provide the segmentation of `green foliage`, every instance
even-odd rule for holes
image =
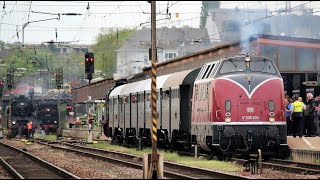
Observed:
[[[5,57],[1,63],[8,65],[4,68],[0,68],[0,77],[6,77],[7,69],[10,68],[27,68],[27,70],[23,76],[25,77],[34,74],[40,69],[47,69],[52,77],[43,77],[43,79],[35,82],[34,84],[41,83],[37,85],[45,85],[48,87],[55,87],[55,83],[53,80],[50,86],[50,79],[55,78],[54,75],[56,68],[63,67],[64,83],[71,79],[80,79],[85,77],[84,68],[84,52],[74,52],[66,54],[60,54],[56,43],[48,43],[47,48],[43,47],[37,47],[35,48],[27,47],[19,49],[18,47],[11,46],[11,52]],[[95,70],[100,70],[107,75],[105,77],[111,77],[116,67],[116,49],[120,48],[128,37],[130,37],[135,31],[135,29],[120,29],[117,34],[117,30],[109,29],[102,29],[98,35],[95,43],[90,50],[95,53]],[[6,44],[0,40],[0,47]],[[15,77],[16,82],[21,77]]]
[[[39,133],[35,133],[34,136],[35,139],[42,139],[48,141],[55,141],[57,138],[58,137],[54,134],[45,135],[44,137],[40,134]]]
[[[133,29],[126,29],[118,30],[117,34],[117,30],[109,29],[101,29],[102,32],[98,34],[97,38],[96,39],[96,43],[92,46],[90,51],[92,51],[95,55],[95,70],[101,70],[103,74],[104,72],[106,75],[106,77],[112,77],[112,74],[115,72],[116,68],[116,50],[122,46],[127,38],[134,34],[134,32],[137,30]]]
[[[58,52],[58,48],[57,50],[55,43],[52,43],[55,41],[51,40],[50,42],[53,42],[48,44],[48,49],[53,53],[57,53]]]
[[[220,1],[202,1],[201,13],[200,20],[200,28],[205,28],[207,18],[208,14],[208,10],[211,9],[215,9],[220,8],[220,3],[221,5]]]
[[[80,52],[79,53],[75,52],[67,54],[62,54],[62,55],[58,52],[58,48],[53,44],[48,44],[48,48],[39,47],[34,49],[29,47],[23,48],[20,49],[16,47],[12,47],[11,52],[7,56],[3,58],[3,63],[7,65],[6,67],[0,69],[0,77],[5,77],[7,72],[9,68],[27,68],[27,70],[23,76],[25,77],[35,73],[40,69],[47,69],[51,76],[52,77],[45,77],[41,80],[34,83],[40,85],[45,85],[49,86],[49,81],[51,78],[55,78],[54,75],[56,68],[63,67],[64,73],[64,79],[68,77],[72,79],[78,79],[84,76],[83,68],[80,64],[84,57],[84,53]],[[54,83],[56,82],[52,81],[50,87],[55,88]],[[21,77],[15,77],[16,82]],[[67,82],[67,80],[64,81]]]
[[[165,161],[169,161],[187,165],[189,166],[193,166],[203,168],[219,170],[235,172],[241,170],[241,167],[235,164],[228,162],[219,161],[215,160],[197,159],[197,161],[194,160],[194,157],[191,157],[181,156],[174,152],[167,152],[162,150],[158,150],[159,154],[163,155]],[[143,156],[143,154],[151,154],[152,151],[151,148],[146,148],[145,147],[143,151],[136,151],[138,150],[132,148],[128,148],[121,146],[113,145],[108,142],[100,142],[96,144],[87,144],[87,146],[99,148],[104,149],[121,152],[135,155],[139,156]]]

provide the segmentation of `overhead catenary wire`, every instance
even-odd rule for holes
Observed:
[[[61,29],[61,32],[66,31],[72,31],[74,28],[74,31],[76,31],[80,28],[76,27],[77,28],[67,27],[62,26],[60,27],[59,28],[59,32]],[[96,28],[91,26],[84,26],[83,28],[82,26],[82,31],[86,30],[93,31],[98,31],[99,27]],[[182,25],[187,24],[188,21],[193,21],[197,19],[198,17],[190,19],[183,19],[181,18]],[[166,25],[166,24],[170,25],[170,23],[172,24],[179,21],[169,21],[167,20],[163,23],[157,23],[160,25]],[[116,16],[114,15],[124,13],[130,13],[128,12],[122,12],[124,11],[118,12],[113,12],[113,14],[110,13],[113,11],[109,11],[106,13],[112,14],[108,17],[112,16]],[[141,9],[146,5],[142,4],[142,5],[138,3],[136,4],[134,4],[136,8],[142,7]],[[190,14],[195,13],[197,12],[179,12],[179,14]],[[29,30],[32,31],[41,31],[43,30],[38,30],[32,26],[27,26],[33,29]],[[180,2],[180,3],[174,1],[170,3],[171,5],[175,3],[177,4],[178,3],[178,5],[184,4],[186,3]],[[54,30],[55,27],[42,27],[49,30]],[[90,1],[90,6],[93,6],[98,4],[99,3],[91,2]],[[120,4],[110,4],[114,6],[109,6],[117,8],[119,5]],[[167,2],[161,3],[163,6],[167,6],[168,5]],[[134,5],[132,4],[124,3],[121,5]],[[29,4],[24,4],[26,5],[28,10],[29,10]],[[83,2],[83,5],[86,6],[87,4],[87,2]],[[133,25],[134,26],[129,26],[127,27],[133,28],[137,27]],[[220,11],[216,13],[224,13],[226,12]],[[107,6],[108,5],[111,3],[105,2]],[[35,4],[35,2],[33,2],[32,5],[33,7]],[[90,13],[93,14],[97,12],[95,11]],[[142,12],[136,12],[139,14],[144,13]],[[15,29],[17,27],[12,27],[12,29]],[[168,9],[164,9],[160,8],[165,11]],[[249,21],[251,22],[255,21],[253,20]],[[148,25],[144,25],[142,26],[147,26],[148,28]],[[9,7],[7,7],[8,10],[8,8],[12,9]],[[251,13],[250,11],[248,12],[248,11],[246,12]],[[101,3],[99,4],[103,4],[105,3]],[[17,2],[20,4],[22,3]],[[169,12],[173,13],[172,11]],[[15,11],[16,10],[12,11],[15,12]],[[18,25],[21,26],[23,25]],[[36,26],[39,27],[41,26]],[[10,35],[12,34],[7,34]]]
[[[250,22],[243,24],[245,25],[249,25],[258,21],[260,21],[264,19],[269,18],[273,16],[275,16],[278,14],[272,14],[274,15],[270,15],[265,17],[259,18],[252,20]],[[173,22],[184,21],[188,21],[193,20],[201,17],[199,16],[196,17],[187,19],[179,20],[173,20],[170,22],[169,23]],[[30,26],[32,25],[28,26],[31,28],[32,27],[44,28],[49,29],[54,29],[52,30],[56,29],[52,27],[38,26]],[[102,27],[87,27],[85,28],[81,28],[79,29],[84,29],[91,30],[89,29],[98,30]],[[68,28],[66,27],[64,28],[60,28],[58,29],[65,30],[77,30],[80,28],[70,28],[72,27]],[[16,24],[5,23],[1,23],[4,24],[16,26]],[[165,24],[169,24],[166,22],[164,23],[157,23],[160,25]],[[285,11],[289,11],[297,7],[294,7]],[[29,30],[32,31],[43,31],[41,30]],[[126,26],[129,27],[136,27],[134,26]],[[280,13],[283,12],[282,10]],[[309,3],[308,1],[307,3]],[[304,4],[306,4],[305,2]],[[301,6],[300,4],[299,6]]]
[[[265,17],[259,18],[256,19],[245,23],[236,27],[227,29],[210,35],[208,36],[209,38],[213,36],[218,35],[222,33],[223,33],[235,30],[245,26],[247,26],[251,24],[256,23],[265,19],[267,19],[275,16],[287,11],[303,6],[311,2],[312,1],[308,1],[308,2],[303,3],[294,7],[287,9],[286,10],[278,11],[278,13],[272,14]]]
[[[30,3],[28,16],[28,23],[30,18],[30,13],[31,9],[32,1]]]

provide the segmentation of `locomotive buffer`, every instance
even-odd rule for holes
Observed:
[[[149,155],[144,154],[143,161],[143,178],[146,179],[163,179],[163,158],[161,155],[157,154],[157,115],[156,117],[157,111],[157,106],[156,77],[156,66],[157,62],[156,51],[156,1],[147,1],[152,4],[151,5],[151,35],[152,47],[152,51],[151,55],[152,55],[151,61],[152,59],[151,78],[152,78],[151,85],[151,90],[152,116],[151,121],[152,126],[151,130],[152,146],[152,154],[147,154]]]

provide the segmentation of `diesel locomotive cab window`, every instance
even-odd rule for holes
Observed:
[[[244,58],[240,58],[236,59],[230,59],[226,61],[224,61],[222,65],[220,70],[220,74],[230,73],[235,72],[242,72],[246,70],[246,64],[244,60]]]
[[[277,72],[274,66],[270,60],[264,59],[262,60],[254,60],[250,62],[250,69],[251,71],[267,73],[274,74]]]

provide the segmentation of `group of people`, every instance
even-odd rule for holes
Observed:
[[[286,103],[286,110],[287,130],[287,134],[288,136],[292,135],[295,139],[297,135],[301,138],[303,137],[301,136],[312,137],[318,135],[320,135],[319,129],[320,109],[320,97],[313,98],[313,94],[308,92],[306,102],[303,102],[302,96],[295,99],[293,98],[286,97],[285,101]]]

